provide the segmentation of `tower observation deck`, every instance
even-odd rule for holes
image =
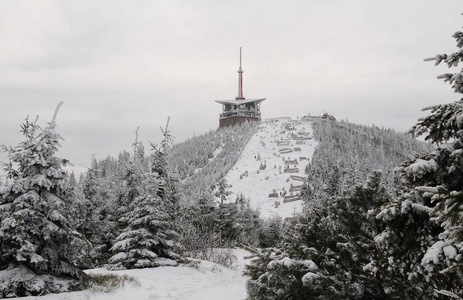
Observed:
[[[219,127],[221,128],[231,126],[242,123],[246,121],[261,121],[261,117],[260,106],[262,101],[266,100],[266,98],[262,98],[246,99],[243,95],[243,72],[241,64],[242,60],[241,46],[240,48],[240,65],[238,71],[239,76],[238,79],[238,94],[235,99],[225,100],[215,100],[215,102],[222,104],[223,111],[220,115],[219,122]]]

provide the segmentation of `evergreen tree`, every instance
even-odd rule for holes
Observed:
[[[280,238],[283,231],[283,223],[281,217],[277,216],[274,216],[269,219],[261,221],[263,222],[259,237],[259,242],[261,247],[267,248],[271,247],[275,247],[279,241]]]
[[[74,172],[73,170],[69,176],[69,183],[70,187],[75,188],[77,185],[77,183]]]
[[[189,207],[187,210],[186,217],[195,227],[203,229],[206,231],[213,230],[213,231],[218,228],[217,219],[217,213],[216,213],[218,205],[214,200],[213,196],[208,193],[203,193],[197,201],[197,205]]]
[[[78,250],[72,244],[77,234],[69,225],[67,210],[69,195],[69,187],[67,175],[61,168],[67,161],[54,156],[60,146],[59,141],[61,137],[56,132],[56,118],[61,102],[57,107],[53,119],[43,131],[35,122],[30,122],[27,118],[20,128],[26,140],[15,147],[2,147],[9,154],[10,163],[4,167],[7,174],[7,184],[1,192],[0,213],[1,213],[0,236],[0,291],[4,297],[35,295],[52,292],[58,292],[67,288],[62,282],[57,282],[55,278],[67,278],[69,283],[76,284],[78,280],[84,278],[84,273],[75,266],[71,261]]]
[[[228,189],[228,183],[225,177],[221,177],[218,182],[214,185],[213,190],[214,188],[214,195],[215,197],[220,199],[220,204],[224,206],[224,202],[226,202],[227,198],[231,193]]]
[[[385,294],[381,283],[382,279],[379,273],[373,272],[370,267],[370,261],[374,258],[384,258],[375,244],[374,238],[381,229],[381,225],[371,212],[372,209],[390,200],[390,196],[382,183],[382,173],[377,171],[371,174],[366,184],[355,187],[349,196],[326,198],[318,202],[313,202],[305,214],[299,217],[299,222],[295,223],[286,231],[279,249],[258,252],[247,270],[252,279],[248,282],[248,292],[252,299],[364,299],[383,298]]]
[[[236,200],[235,204],[237,208],[236,214],[234,218],[234,226],[236,233],[236,240],[238,244],[245,245],[249,245],[256,246],[260,244],[259,237],[263,227],[262,222],[259,216],[260,215],[258,210],[251,208],[249,199],[245,199],[243,195],[239,195]]]
[[[111,219],[114,214],[114,200],[106,185],[106,180],[98,175],[102,172],[96,169],[97,165],[95,158],[92,158],[92,168],[88,169],[84,177],[78,187],[74,189],[75,199],[70,206],[73,226],[85,239],[90,244],[89,257],[84,262],[84,267],[88,268],[105,264],[110,256],[109,250],[115,237],[114,232],[114,221]]]
[[[120,219],[121,223],[126,225],[121,234],[116,238],[116,242],[111,249],[115,255],[111,257],[110,262],[113,263],[115,268],[138,268],[155,267],[161,265],[163,261],[158,258],[165,258],[177,260],[180,257],[172,250],[175,245],[173,238],[175,232],[169,230],[169,217],[165,211],[160,198],[156,194],[161,181],[153,174],[144,173],[139,165],[132,164],[127,167],[127,178],[128,184],[123,191],[127,205],[127,209]]]
[[[172,199],[175,195],[174,190],[174,185],[171,179],[167,163],[167,154],[171,144],[173,138],[168,130],[169,118],[165,129],[160,128],[164,137],[159,145],[151,144],[153,152],[151,156],[153,162],[151,169],[152,173],[157,173],[163,182],[161,184],[158,189],[157,195],[163,199],[168,198]]]
[[[152,167],[160,172],[145,172],[141,163],[135,156],[132,161],[127,164],[124,185],[119,195],[118,227],[122,229],[111,249],[114,254],[109,260],[115,269],[126,268],[139,268],[154,267],[166,264],[176,264],[180,257],[173,249],[178,248],[176,241],[178,235],[174,228],[171,213],[175,203],[168,197],[170,193],[166,192],[166,181],[163,179],[168,177],[168,171],[158,164]],[[160,154],[154,163],[163,162]],[[135,148],[135,154],[139,152]],[[133,146],[137,149],[137,144]]]
[[[377,266],[391,273],[389,286],[392,295],[405,295],[410,298],[421,299],[434,299],[440,296],[463,297],[463,265],[462,260],[463,246],[463,98],[453,103],[433,106],[424,109],[430,111],[430,115],[419,120],[410,132],[416,135],[426,135],[425,139],[439,146],[434,152],[411,159],[398,169],[405,190],[398,199],[384,206],[378,217],[388,224],[388,228],[377,237],[378,243],[391,258],[386,262],[376,261]],[[427,60],[434,60],[437,65],[443,62],[449,67],[456,67],[463,59],[463,32],[458,31],[453,36],[457,42],[458,51],[449,55],[441,54]],[[438,77],[451,84],[456,93],[463,94],[463,71],[448,73]],[[412,284],[402,284],[406,279]]]

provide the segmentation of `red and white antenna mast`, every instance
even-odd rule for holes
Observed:
[[[242,60],[242,51],[240,46],[240,64],[238,72],[239,76],[238,81],[238,96],[234,99],[238,100],[242,100],[246,99],[243,97],[243,80],[242,73],[245,71],[243,71],[241,66]]]

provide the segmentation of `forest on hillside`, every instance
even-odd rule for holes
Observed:
[[[394,184],[395,176],[394,169],[408,159],[432,151],[434,146],[428,143],[424,143],[413,138],[409,135],[397,132],[392,129],[386,129],[373,126],[357,125],[346,121],[334,122],[328,119],[313,119],[314,138],[320,143],[314,153],[312,160],[306,169],[307,179],[301,192],[306,202],[320,198],[340,195],[347,192],[356,185],[365,183],[369,174],[375,170],[382,170],[385,176],[384,180],[390,185]]]
[[[247,122],[240,126],[222,128],[216,131],[211,131],[203,135],[191,138],[182,143],[174,144],[170,152],[168,158],[169,169],[176,175],[180,182],[179,187],[184,204],[196,204],[190,199],[195,199],[209,192],[208,197],[212,197],[214,193],[219,187],[224,191],[227,184],[223,178],[238,159],[244,147],[252,136],[257,130],[257,124],[253,122]]]

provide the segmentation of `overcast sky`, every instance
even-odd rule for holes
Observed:
[[[178,142],[217,128],[221,106],[213,100],[232,99],[237,95],[239,47],[243,47],[244,93],[245,98],[267,97],[261,108],[263,118],[328,113],[355,123],[388,127],[401,131],[409,129],[423,113],[420,109],[433,104],[451,102],[460,99],[449,86],[435,78],[448,70],[444,66],[434,67],[432,62],[423,62],[424,58],[440,53],[454,52],[457,48],[451,35],[463,26],[462,0],[352,0],[252,1],[192,0],[122,1],[108,0],[42,1],[2,0],[0,4],[0,144],[14,146],[23,140],[18,128],[26,116],[40,116],[39,124],[43,126],[51,120],[55,107],[61,101],[65,101],[57,118],[57,130],[65,139],[57,156],[69,159],[79,171],[89,166],[92,153],[100,160],[130,148],[134,140],[136,127],[140,127],[139,136],[148,150],[149,141],[159,143],[160,129],[170,116],[170,130]],[[7,161],[6,154],[0,154],[0,161]]]

